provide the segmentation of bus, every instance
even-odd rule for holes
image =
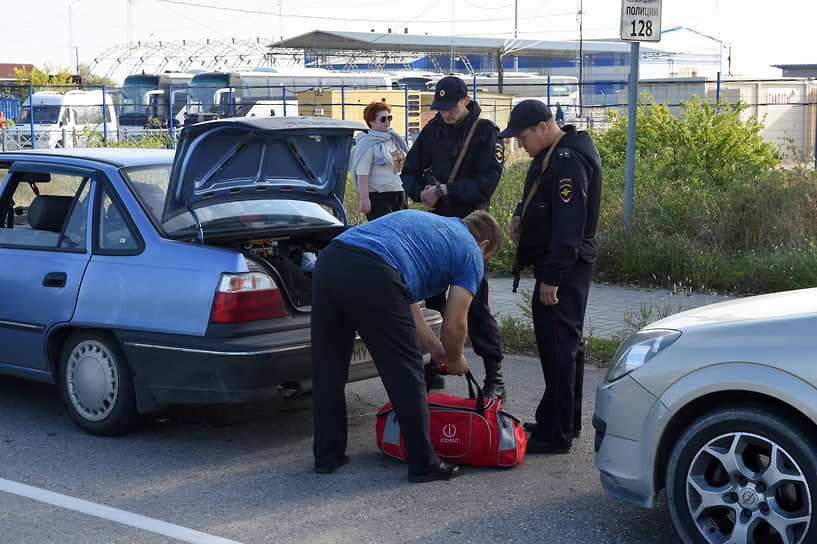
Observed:
[[[555,108],[555,103],[559,102],[565,112],[567,121],[574,122],[577,116],[579,93],[578,78],[571,76],[556,75],[550,76],[527,72],[504,72],[502,80],[502,94],[514,96],[514,105],[523,99],[535,98]],[[454,74],[465,81],[473,99],[474,85],[476,82],[476,98],[479,102],[479,92],[499,93],[498,74],[495,72],[482,72],[474,74]],[[439,77],[427,82],[427,90],[434,92]]]
[[[160,126],[162,120],[167,118],[168,124],[172,118],[176,127],[181,125],[180,113],[187,100],[188,87],[195,74],[187,72],[168,72],[156,74],[147,74],[143,73],[133,74],[126,77],[121,88],[119,104],[119,123],[123,130],[130,132],[140,132],[144,128],[155,128],[151,125]],[[155,123],[150,119],[156,119]]]
[[[298,116],[297,93],[308,89],[345,87],[351,89],[392,89],[392,79],[389,75],[373,72],[339,72],[316,68],[308,68],[299,71],[279,72],[268,69],[240,72],[205,72],[197,74],[192,78],[187,98],[187,112],[196,122],[219,118],[253,115],[274,116]]]

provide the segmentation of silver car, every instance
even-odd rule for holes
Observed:
[[[625,340],[615,354],[604,381],[598,386],[593,424],[595,429],[595,460],[606,493],[646,507],[653,507],[658,492],[665,487],[667,505],[675,528],[685,543],[796,543],[817,541],[815,514],[817,488],[817,288],[739,299],[683,312],[651,324]]]

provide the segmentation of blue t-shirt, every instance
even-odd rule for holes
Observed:
[[[484,265],[482,253],[476,241],[461,218],[445,217],[423,211],[409,209],[391,213],[375,220],[349,229],[336,238],[344,242],[373,251],[398,271],[409,288],[414,302],[430,297],[444,291],[451,285],[458,285],[475,294],[483,277]]]

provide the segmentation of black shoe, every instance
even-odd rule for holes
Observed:
[[[523,428],[526,432],[531,433],[535,433],[538,428],[538,422],[523,422]],[[574,439],[579,438],[581,434],[581,429],[574,431],[572,435]]]
[[[442,374],[436,374],[431,380],[429,387],[431,389],[437,389],[437,390],[445,388],[445,381]]]
[[[419,483],[429,482],[439,480],[449,480],[461,475],[461,470],[459,466],[440,461],[439,463],[432,466],[426,473],[420,474],[409,474],[408,479],[410,482]]]
[[[570,449],[570,445],[558,445],[547,441],[535,439],[531,437],[527,441],[526,450],[526,454],[538,454],[542,453],[553,454],[563,454],[568,453]]]
[[[499,398],[500,400],[504,400],[506,396],[506,393],[504,384],[498,384],[494,382],[490,382],[483,386],[483,394],[486,399],[495,398]]]
[[[344,455],[343,457],[337,460],[333,463],[328,465],[321,465],[315,464],[314,470],[316,473],[323,474],[333,473],[334,471],[350,462],[350,458],[348,455]]]

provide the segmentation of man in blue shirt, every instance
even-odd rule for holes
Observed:
[[[503,237],[500,227],[487,211],[475,211],[464,218],[444,217],[415,210],[401,210],[348,230],[331,242],[320,254],[313,273],[312,324],[312,352],[315,472],[330,473],[350,461],[346,454],[347,430],[345,388],[356,330],[367,345],[399,420],[407,452],[409,482],[424,482],[451,478],[459,475],[459,467],[447,464],[436,455],[429,438],[429,417],[421,347],[451,374],[462,375],[469,368],[462,351],[468,330],[467,311],[483,277],[484,263],[499,251]],[[447,289],[450,293],[443,316],[441,340],[437,338],[424,319],[418,301]]]

